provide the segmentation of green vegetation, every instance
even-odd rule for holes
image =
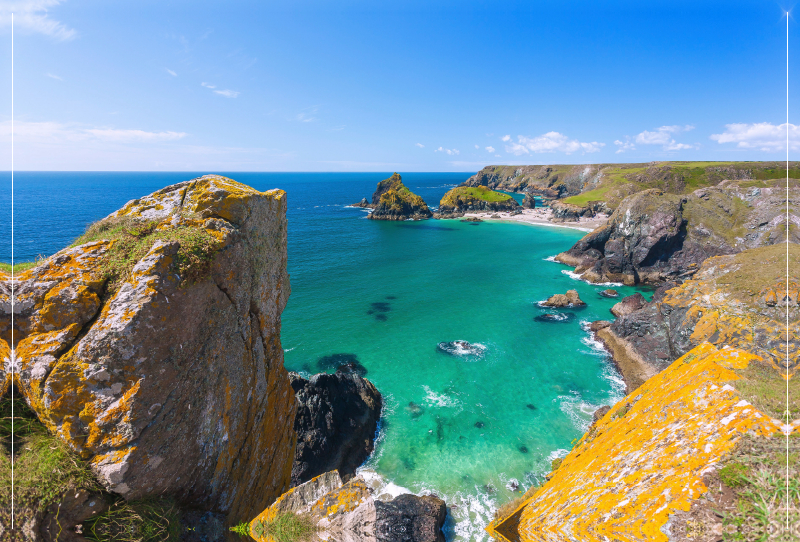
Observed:
[[[733,453],[719,473],[721,482],[732,490],[734,503],[719,511],[723,517],[723,541],[761,541],[772,540],[787,542],[796,539],[785,527],[800,525],[800,474],[798,467],[798,457],[800,450],[798,439],[790,439],[790,452],[786,455],[786,440],[781,436],[766,438],[747,435],[741,439]]]
[[[179,542],[181,533],[179,511],[171,499],[159,499],[145,500],[129,503],[121,499],[105,512],[90,520],[84,524],[86,531],[84,536],[88,539],[95,542]]]
[[[777,370],[758,362],[751,362],[746,369],[735,371],[741,378],[733,383],[740,396],[761,411],[770,416],[786,422],[800,417],[800,380],[796,377],[790,379],[788,383],[790,401],[787,413],[787,382]]]
[[[250,524],[246,522],[241,522],[236,525],[229,528],[230,531],[235,533],[243,537],[250,537]]]
[[[108,281],[108,291],[113,291],[129,278],[132,269],[137,262],[146,255],[156,241],[178,241],[180,245],[174,266],[184,285],[191,284],[205,277],[209,270],[214,255],[220,246],[220,242],[201,227],[193,225],[170,226],[163,229],[156,229],[160,221],[139,219],[127,216],[105,218],[90,225],[84,234],[70,246],[75,246],[94,241],[103,240],[114,241],[104,257],[100,266],[101,277]]]
[[[0,400],[0,494],[0,509],[10,509],[11,487],[11,459],[14,458],[15,504],[17,508],[43,509],[57,500],[64,491],[77,489],[98,490],[99,486],[87,464],[75,454],[59,439],[49,433],[19,394],[15,392],[12,401],[10,393]],[[12,443],[12,420],[14,430]],[[12,419],[12,405],[14,414]]]
[[[310,538],[317,532],[317,528],[312,519],[306,515],[289,512],[285,512],[277,515],[273,520],[269,521],[258,522],[252,526],[253,533],[259,538],[271,538],[276,542],[294,542],[306,540]]]
[[[756,297],[765,288],[785,283],[787,263],[786,258],[787,247],[785,243],[778,243],[741,252],[735,256],[736,270],[725,274],[716,279],[717,286],[724,286],[726,290],[731,291],[738,300],[745,303],[756,303]],[[794,269],[800,269],[800,246],[793,244],[789,244],[789,268]]]
[[[557,458],[551,461],[551,471],[554,471],[558,469],[563,461],[563,458]]]
[[[23,272],[34,267],[45,258],[41,255],[36,261],[30,262],[21,262],[14,264],[13,268],[13,272],[15,275]],[[0,272],[8,274],[12,274],[12,268],[11,264],[5,263],[0,263]]]
[[[508,202],[515,199],[511,195],[492,190],[485,186],[480,186],[476,187],[456,187],[447,192],[440,201],[440,207],[449,207],[456,208],[473,204],[477,201],[482,201],[491,203]]]

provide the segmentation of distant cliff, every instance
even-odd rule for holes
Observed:
[[[449,190],[440,201],[439,208],[435,218],[447,218],[461,216],[466,212],[488,211],[490,212],[511,211],[522,208],[511,195],[491,190],[485,186],[467,187],[462,186]]]

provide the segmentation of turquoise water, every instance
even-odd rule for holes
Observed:
[[[346,206],[373,192],[376,183],[390,174],[298,174],[228,173],[232,178],[263,190],[279,186],[288,192],[289,264],[292,293],[283,316],[282,338],[287,369],[314,373],[335,368],[329,360],[357,360],[384,396],[386,404],[375,453],[362,469],[385,492],[401,489],[438,494],[452,506],[447,535],[452,540],[481,540],[495,508],[544,478],[552,459],[563,455],[588,427],[594,409],[622,397],[622,383],[603,352],[591,342],[581,323],[609,317],[613,301],[597,295],[605,286],[588,285],[563,273],[566,267],[546,259],[568,248],[585,233],[558,227],[483,222],[476,225],[458,221],[386,222],[365,220],[366,211]],[[55,252],[79,235],[87,223],[105,216],[129,200],[197,175],[184,173],[16,174],[15,252],[18,260]],[[533,318],[546,312],[535,303],[571,288],[576,288],[589,307],[573,311],[575,319],[562,323],[537,322]],[[403,173],[404,182],[434,207],[446,190],[468,178],[466,174]],[[454,356],[437,350],[438,342],[464,340],[486,347],[481,356]],[[0,247],[0,259],[8,262],[10,245]],[[517,492],[510,490],[512,479],[520,482]],[[627,296],[634,288],[615,287]],[[9,196],[0,189],[0,203]]]

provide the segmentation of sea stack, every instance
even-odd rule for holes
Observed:
[[[440,202],[439,210],[434,218],[454,218],[464,216],[465,212],[474,211],[508,212],[516,210],[521,207],[512,196],[492,190],[482,185],[477,187],[461,186],[452,189],[446,193]]]
[[[391,177],[379,182],[372,198],[372,203],[375,207],[369,218],[376,220],[421,220],[431,218],[432,214],[427,205],[421,197],[411,192],[402,182],[401,177],[398,173],[394,173]]]

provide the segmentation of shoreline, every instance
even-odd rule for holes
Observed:
[[[463,218],[468,218],[473,217],[488,221],[511,222],[540,226],[560,227],[578,230],[586,232],[590,232],[599,227],[606,224],[608,216],[601,213],[592,218],[582,218],[578,221],[574,222],[553,222],[552,217],[553,211],[549,208],[537,208],[535,209],[523,209],[521,214],[513,215],[508,212],[473,212],[465,213]],[[499,215],[499,218],[491,218],[493,215]]]

